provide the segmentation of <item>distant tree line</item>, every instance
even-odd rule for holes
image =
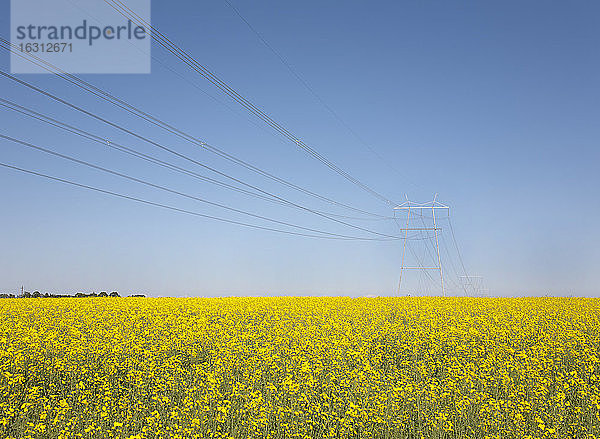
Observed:
[[[115,291],[108,293],[104,291],[99,293],[91,292],[93,293],[87,293],[79,292],[74,295],[64,294],[45,293],[41,293],[38,291],[30,292],[26,291],[19,295],[0,293],[0,299],[9,298],[69,298],[76,297],[74,298],[97,297],[121,297],[119,293]],[[143,294],[132,294],[128,297],[147,297]]]

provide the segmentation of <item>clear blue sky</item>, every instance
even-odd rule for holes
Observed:
[[[600,264],[599,196],[600,83],[599,30],[600,5],[596,2],[320,2],[231,1],[243,15],[337,113],[389,163],[384,163],[360,143],[301,85],[222,0],[153,2],[152,23],[219,76],[332,161],[392,200],[428,201],[437,191],[440,201],[450,205],[454,228],[468,273],[484,276],[485,286],[497,295],[573,294],[598,296],[597,268]],[[0,293],[21,289],[60,292],[115,290],[160,295],[391,294],[397,285],[402,242],[341,242],[289,236],[238,227],[141,205],[0,168]],[[365,193],[279,137],[171,55],[155,45],[150,75],[84,75],[86,80],[228,152],[316,192],[383,215],[392,214],[390,207]],[[144,163],[0,108],[0,132],[205,198],[310,227],[352,235],[354,230],[301,212],[257,201]],[[22,75],[28,81],[235,176],[313,208],[353,215],[293,192],[232,165],[108,105],[49,75]],[[2,162],[189,209],[243,221],[247,218],[143,187],[0,140]],[[151,147],[1,78],[0,96],[165,159],[173,159]],[[385,233],[398,233],[392,221],[351,221]],[[1,3],[0,35],[9,38],[9,2]],[[9,55],[4,50],[0,59],[3,71],[9,71]],[[442,232],[458,265],[447,226]],[[164,68],[165,64],[178,71],[186,81]],[[419,287],[414,279],[406,287]]]

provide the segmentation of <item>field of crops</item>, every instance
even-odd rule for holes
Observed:
[[[344,437],[355,438],[600,438],[600,301],[592,299],[344,298],[98,299],[7,299],[0,302],[0,437],[48,438],[167,438],[222,437],[306,438]]]

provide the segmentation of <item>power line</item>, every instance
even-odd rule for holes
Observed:
[[[242,14],[229,0],[223,0],[246,25],[257,37],[267,49],[271,51],[288,70],[328,112],[362,145],[390,169],[398,175],[404,177],[392,164],[367,142],[340,116],[338,112],[333,109],[315,90],[309,83],[290,63],[282,53],[274,48],[265,38]],[[417,186],[413,183],[407,182],[412,185]]]
[[[235,109],[227,103],[203,89],[195,82],[191,80],[161,60],[161,59],[150,52],[147,52],[141,48],[135,45],[129,40],[125,40],[139,51],[144,54],[151,57],[153,61],[157,62],[166,69],[182,80],[186,82],[199,91],[204,95],[225,108],[233,114],[246,120],[254,126],[268,133],[281,142],[285,144],[285,141],[275,133],[263,125],[260,124],[252,118],[248,114],[244,114],[241,110]],[[100,20],[78,4],[70,0],[67,0],[72,6],[80,10],[99,24],[102,24]]]
[[[451,220],[450,219],[450,213],[448,210],[448,219],[447,217],[448,222],[451,232],[452,239],[456,248],[462,268],[463,268],[464,275],[467,276],[467,271],[466,271],[462,256],[457,242],[452,224]]]
[[[329,234],[329,235],[353,239],[354,237],[321,231],[316,229],[305,227],[255,214],[198,197],[174,190],[164,186],[159,185],[109,169],[63,154],[8,136],[0,134],[0,138],[52,155],[85,166],[107,173],[132,181],[157,189],[210,205],[241,214],[250,216],[259,219],[312,232]]]
[[[378,232],[343,221],[290,201],[256,187],[208,166],[202,163],[161,144],[138,134],[116,123],[111,122],[104,118],[75,105],[65,100],[38,88],[7,73],[0,70],[0,75],[4,76],[46,96],[69,107],[85,114],[135,137],[142,140],[202,167],[234,181],[238,183],[285,202],[298,208],[337,223],[359,230],[385,237],[394,239],[397,237]]]
[[[347,239],[361,239],[361,237],[350,236],[333,233],[305,227],[282,221],[277,220],[214,202],[181,192],[134,177],[78,159],[68,155],[59,153],[10,136],[0,134],[0,138],[30,148],[85,166],[92,168],[99,171],[113,175],[160,190],[177,195],[213,206],[266,221],[272,222],[283,225],[321,234]]]
[[[126,18],[139,25],[143,25],[151,30],[150,35],[159,44],[212,83],[253,114],[287,138],[297,146],[335,172],[373,196],[391,206],[396,204],[345,171],[304,142],[264,112],[222,80],[155,28],[118,0],[103,0],[110,6]]]
[[[41,177],[51,180],[109,195],[129,200],[148,205],[162,208],[182,213],[242,226],[246,227],[292,235],[325,239],[352,240],[366,240],[371,241],[380,239],[374,238],[345,238],[330,236],[314,235],[272,228],[228,219],[209,215],[176,207],[139,198],[107,190],[61,178],[22,168],[0,162],[0,166],[18,171],[24,173]]]
[[[464,285],[460,281],[460,276],[454,262],[454,259],[451,254],[445,239],[444,234],[440,234],[440,236],[442,243],[447,255],[450,262],[450,265],[456,277],[457,283],[452,278],[448,276],[447,279],[453,283],[458,289],[462,289],[466,295],[468,294],[466,289]]]
[[[202,175],[198,173],[163,160],[157,158],[103,137],[65,123],[6,99],[0,97],[0,106],[1,106],[24,115],[92,141],[111,148],[140,159],[203,181],[260,199],[282,205],[288,207],[295,207],[288,203],[272,197],[266,196]],[[344,216],[316,210],[314,211],[331,216],[340,217],[347,219],[361,220],[362,218]]]
[[[389,218],[382,215],[376,214],[342,203],[308,190],[274,175],[236,157],[208,143],[180,130],[156,117],[151,115],[119,98],[89,83],[74,75],[70,74],[32,54],[24,54],[14,48],[13,44],[0,37],[0,47],[35,64],[78,87],[122,109],[191,143],[245,168],[312,197],[362,214],[380,218]],[[4,73],[5,76],[31,88],[34,87],[8,74]],[[36,59],[39,63],[31,59]]]
[[[229,111],[239,117],[243,118],[256,127],[267,132],[275,137],[280,141],[285,142],[281,138],[264,126],[259,124],[248,115],[244,115],[241,111],[235,109],[227,103],[204,90],[197,84],[164,62],[158,57],[149,52],[147,52],[134,44],[129,40],[125,40],[143,54],[147,55],[152,58],[152,60],[160,64],[164,68],[199,91],[204,95],[215,102],[224,107]],[[83,8],[78,4],[70,0],[67,0],[72,6],[80,10],[97,23],[102,24],[99,20],[87,10]]]
[[[0,106],[66,131],[108,147],[158,165],[219,186],[267,201],[279,203],[283,205],[288,205],[278,200],[240,188],[200,174],[190,170],[159,159],[153,156],[143,153],[114,141],[97,135],[65,123],[6,99],[0,98]]]

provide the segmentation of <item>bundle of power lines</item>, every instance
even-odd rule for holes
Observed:
[[[241,221],[151,200],[91,185],[7,163],[0,163],[1,167],[46,179],[155,207],[241,226],[285,234],[315,238],[344,240],[383,241],[405,239],[424,240],[427,252],[432,253],[427,244],[432,238],[429,234],[413,233],[409,236],[393,234],[356,224],[355,221],[368,219],[394,222],[398,218],[348,204],[306,188],[265,170],[174,126],[122,99],[30,53],[23,52],[6,39],[0,37],[0,47],[21,57],[62,79],[70,85],[184,141],[259,176],[293,191],[325,204],[352,212],[352,216],[313,208],[255,184],[250,183],[198,160],[123,124],[100,115],[96,112],[78,105],[65,97],[61,97],[6,72],[0,70],[0,74],[3,78],[109,127],[156,148],[190,165],[183,166],[142,151],[122,142],[113,141],[100,133],[95,133],[8,99],[0,98],[0,106],[45,124],[154,165],[244,195],[306,213],[348,230],[347,234],[294,223],[233,207],[224,203],[213,201],[185,192],[56,151],[48,145],[41,145],[3,133],[0,137],[3,141],[26,148],[163,192],[254,219],[261,223]],[[387,209],[398,204],[355,177],[306,143],[204,66],[165,35],[145,21],[120,0],[103,0],[109,5],[132,22],[145,27],[155,42],[227,95],[245,110],[263,122],[277,134],[368,195],[383,203]],[[224,0],[232,9],[320,103],[370,151],[384,162],[388,163],[369,145],[334,111],[269,43],[251,25],[232,4]],[[460,277],[448,245],[442,240],[456,278]],[[464,266],[448,215],[447,219],[463,273]],[[422,258],[411,250],[418,263],[423,266]]]

